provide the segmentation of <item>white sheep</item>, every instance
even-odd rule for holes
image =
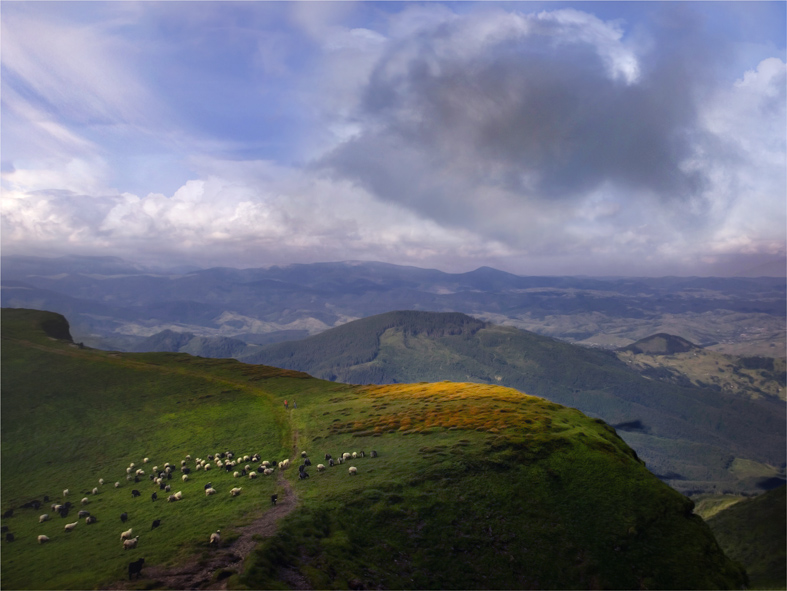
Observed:
[[[64,505],[58,504],[53,504],[52,506],[52,510],[59,513],[61,510],[63,506]]]
[[[249,479],[253,479],[257,478],[258,475],[257,472],[251,471],[253,472],[249,472],[248,477],[249,475]]]
[[[124,540],[123,543],[124,550],[127,550],[136,548],[139,539],[139,535],[138,534],[135,538],[131,539]]]
[[[174,494],[167,496],[167,502],[174,502],[178,500],[178,499]]]
[[[117,481],[114,484],[115,489],[120,487],[120,483],[121,482]]]
[[[97,518],[94,516],[91,515],[86,517],[86,524],[91,524],[96,522]]]
[[[231,497],[232,496],[237,496],[241,493],[242,487],[237,487],[230,490]]]
[[[323,464],[318,464],[317,467],[317,471],[320,472],[321,472],[325,470],[325,465]]]
[[[69,489],[64,489],[63,491],[63,495],[64,497],[68,495],[69,493]]]
[[[127,467],[126,470],[127,474],[130,474],[131,473],[133,468],[131,467]]]
[[[153,466],[151,470],[152,470],[153,473],[157,473],[159,472],[159,468],[156,464],[156,466]]]
[[[39,523],[42,523],[49,520],[50,518],[49,514],[41,514],[39,518]]]
[[[146,456],[143,460],[143,463],[147,463],[149,462],[149,458],[147,457]]]
[[[210,487],[206,489],[205,490],[205,495],[207,496],[212,495],[217,493],[217,491],[215,488],[211,487]]]
[[[351,456],[353,459],[357,459],[358,455],[357,452],[352,452]]]
[[[64,528],[66,532],[70,532],[71,531],[77,526],[78,522],[79,521],[67,524],[66,524]]]
[[[349,459],[351,458],[351,454],[347,452],[346,452],[342,454],[342,459],[345,460]]]
[[[240,472],[236,471],[233,472],[233,477],[236,478],[238,478],[240,476]]]
[[[182,500],[182,491],[178,491],[173,495],[175,496],[177,500]]]
[[[189,480],[189,478],[188,474],[183,474],[182,477],[182,481],[184,481],[184,482]]]
[[[42,544],[46,542],[50,541],[50,538],[48,536],[44,535],[38,535],[37,540],[39,544]]]
[[[186,455],[185,459],[189,461],[192,459],[190,454],[188,455]]]
[[[123,541],[131,538],[133,528],[131,528],[121,533],[120,540]]]
[[[357,475],[357,469],[355,466],[352,466],[348,468],[349,475]]]
[[[203,468],[206,472],[207,471],[211,469],[211,465],[210,463],[206,463]]]
[[[129,467],[132,469],[136,468],[135,467],[135,464],[134,463],[130,463]]]
[[[137,476],[141,476],[145,474],[144,470],[141,469],[137,469],[135,473]]]
[[[272,468],[265,468],[264,472],[263,472],[265,476],[271,475],[275,472],[274,471]]]
[[[89,499],[86,497],[85,497],[81,499],[81,504],[85,505],[89,503]]]
[[[99,493],[99,489],[96,487],[95,486],[92,490],[92,494],[96,495],[97,494]]]
[[[265,468],[269,468],[271,465],[271,463],[267,460],[266,460],[262,462],[262,464]]]
[[[250,456],[248,455],[244,455],[242,460],[243,462],[247,462],[250,461]]]
[[[102,478],[99,479],[99,484],[102,485],[105,483],[104,479]]]
[[[220,543],[221,538],[220,537],[220,530],[217,530],[217,531],[211,534],[210,537],[209,544],[213,545],[214,544],[218,546]]]

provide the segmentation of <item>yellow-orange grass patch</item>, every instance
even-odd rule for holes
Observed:
[[[494,385],[441,382],[432,384],[404,384],[364,387],[362,397],[371,399],[372,405],[381,414],[343,423],[332,423],[331,430],[335,433],[372,432],[377,433],[398,431],[409,433],[425,432],[437,428],[485,431],[495,433],[512,428],[525,429],[529,431],[540,430],[552,423],[548,414],[558,406],[543,399],[527,395],[515,390]]]

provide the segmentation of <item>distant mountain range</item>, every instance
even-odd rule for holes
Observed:
[[[466,273],[446,273],[436,270],[371,262],[322,263],[253,269],[149,269],[112,257],[63,257],[54,259],[12,256],[2,258],[2,300],[5,307],[25,307],[59,312],[68,318],[75,338],[97,348],[135,351],[146,338],[166,330],[192,334],[196,337],[229,337],[252,345],[300,339],[354,320],[396,310],[460,312],[497,324],[514,326],[570,342],[606,348],[622,347],[661,331],[713,349],[737,354],[783,356],[785,352],[785,318],[787,314],[787,285],[784,278],[675,278],[524,277],[485,267]]]

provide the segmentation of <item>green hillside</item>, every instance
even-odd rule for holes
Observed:
[[[787,487],[782,486],[754,498],[741,501],[720,512],[708,519],[708,523],[728,556],[745,564],[750,578],[751,587],[757,589],[787,589],[787,534],[784,527],[787,522]]]
[[[297,583],[314,588],[739,588],[746,582],[742,569],[724,556],[706,524],[692,513],[693,503],[654,477],[609,426],[568,408],[506,388],[471,383],[353,386],[318,380],[296,372],[178,354],[120,354],[81,348],[68,340],[66,322],[57,315],[26,310],[2,310],[2,523],[16,539],[3,542],[1,571],[4,589],[106,588],[125,578],[128,562],[144,556],[146,566],[134,588],[163,588],[150,566],[176,565],[194,555],[203,563],[218,550],[208,547],[208,534],[220,528],[227,549],[245,526],[269,510],[271,493],[284,494],[281,477],[287,480],[299,499],[299,507],[279,524],[278,534],[263,539],[242,573],[216,572],[232,588],[288,588]],[[271,477],[237,480],[227,472],[194,470],[185,483],[176,469],[172,491],[182,490],[183,500],[171,503],[149,498],[160,489],[148,479],[149,465],[168,463],[194,467],[196,458],[229,450],[239,455],[259,453],[263,459],[297,459],[302,449],[317,463],[327,453],[366,451],[365,457],[351,461],[359,473],[351,477],[345,464],[299,479],[293,466]],[[22,507],[33,499],[63,502],[66,487],[75,505],[67,518],[54,515],[47,502],[39,510]],[[118,535],[130,526],[140,537],[137,548],[124,551]],[[82,507],[99,519],[90,526],[81,519],[72,533],[63,531]],[[125,479],[130,462],[146,471],[137,483]],[[203,494],[209,480],[219,492],[214,497]],[[227,494],[232,486],[244,487],[239,497]],[[51,537],[47,544],[35,543],[39,533]],[[51,513],[52,519],[39,524],[40,513]]]
[[[677,489],[687,492],[761,491],[760,485],[783,473],[785,457],[785,404],[771,397],[759,400],[689,384],[683,386],[645,377],[608,351],[581,347],[514,328],[488,324],[465,315],[409,311],[388,313],[351,322],[301,341],[269,345],[242,360],[301,370],[319,378],[359,384],[451,380],[503,385],[579,409],[614,425],[652,470]],[[751,469],[744,474],[732,470],[737,457],[749,461]]]

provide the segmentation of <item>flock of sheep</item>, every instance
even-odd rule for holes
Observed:
[[[260,454],[237,456],[229,451],[209,455],[204,459],[198,457],[193,460],[189,454],[181,461],[179,468],[167,462],[161,466],[155,465],[148,471],[131,463],[126,469],[126,478],[128,482],[140,483],[146,480],[156,488],[150,495],[152,501],[156,502],[159,492],[167,493],[167,502],[176,502],[183,499],[183,491],[171,492],[171,481],[177,469],[183,482],[187,482],[194,471],[210,471],[215,468],[231,474],[233,478],[247,477],[254,481],[259,475],[266,476],[274,474],[275,468],[282,470],[289,467],[291,461],[287,459],[278,462],[260,461]],[[51,503],[51,511],[66,518],[74,504],[66,499],[71,495],[70,489],[63,489],[63,503]],[[78,510],[77,520],[64,525],[64,533],[72,533],[83,517],[86,524],[95,523],[98,519],[87,510]],[[353,459],[366,457],[365,451],[341,454],[335,461],[329,453],[324,455],[329,468]],[[120,540],[124,550],[137,548],[140,535],[132,537],[133,527],[121,533]],[[306,452],[300,453],[303,462],[299,467],[299,479],[309,478],[306,468],[312,464]],[[218,531],[210,534],[209,545],[218,547],[221,538]],[[129,576],[134,571],[138,575],[144,560],[129,564]],[[211,481],[204,485],[205,496],[218,494]],[[98,495],[105,484],[105,479],[99,478],[99,485],[86,494]],[[21,507],[38,509],[43,503],[37,500],[26,503]],[[234,497],[241,494],[243,487],[238,486],[230,489],[229,494]],[[40,545],[50,541],[50,536],[40,534],[36,539]],[[50,513],[39,515],[39,524],[50,520]],[[90,503],[90,496],[84,496],[79,503],[84,507]],[[348,470],[349,475],[357,475],[357,467],[351,465]],[[133,498],[142,496],[141,492],[135,487],[131,492]],[[316,465],[317,471],[322,472],[327,468],[323,463]],[[124,524],[129,517],[125,512],[119,516]],[[13,533],[6,533],[6,541],[14,541]],[[153,523],[151,529],[158,527],[162,520],[156,519]],[[13,508],[2,515],[9,518],[13,513]],[[121,488],[121,481],[115,481],[113,488]],[[141,463],[147,465],[151,460],[146,456]],[[275,504],[278,495],[273,495],[270,500]],[[377,452],[372,450],[370,457],[377,457]],[[49,496],[44,496],[44,502],[50,502]],[[250,464],[260,463],[256,468]]]

